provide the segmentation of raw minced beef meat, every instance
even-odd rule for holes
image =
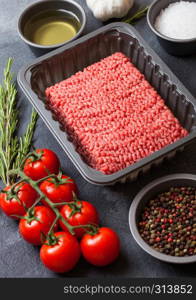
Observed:
[[[68,133],[76,147],[76,149],[90,166],[106,174],[111,174],[133,164],[141,159],[186,136],[188,133],[180,124],[166,105],[163,100],[149,83],[145,79],[144,75],[136,68],[124,54],[120,53],[115,53],[77,73],[69,78],[46,89],[46,94],[50,108],[53,111]]]

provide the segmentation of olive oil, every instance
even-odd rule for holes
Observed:
[[[42,13],[38,14],[35,16],[29,19],[24,28],[24,35],[32,42],[41,45],[45,46],[49,46],[59,44],[67,41],[71,39],[76,35],[80,28],[80,23],[76,16],[61,10],[55,11],[49,11]]]

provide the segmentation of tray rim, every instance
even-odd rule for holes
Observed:
[[[110,185],[122,179],[135,171],[144,167],[153,162],[186,145],[193,139],[196,137],[196,130],[189,133],[189,135],[159,150],[131,165],[119,171],[109,175],[106,175],[92,168],[85,163],[77,152],[72,150],[73,144],[67,140],[67,134],[59,129],[59,122],[54,120],[50,111],[45,108],[44,103],[40,100],[35,92],[30,88],[30,84],[27,78],[28,76],[28,72],[39,63],[63,52],[85,42],[95,36],[115,29],[130,35],[138,40],[139,44],[143,47],[146,54],[151,57],[152,62],[160,67],[160,73],[167,75],[169,82],[177,86],[178,91],[186,96],[188,102],[192,104],[196,111],[196,100],[181,82],[141,36],[133,26],[122,22],[114,22],[100,28],[70,43],[37,58],[20,69],[17,76],[17,82],[25,95],[36,110],[68,156],[84,178],[91,183],[99,185]],[[61,138],[62,132],[64,135],[64,142]]]

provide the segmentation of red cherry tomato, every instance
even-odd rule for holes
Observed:
[[[55,213],[49,208],[44,206],[37,206],[34,208],[34,212],[32,217],[27,214],[24,216],[28,218],[26,219],[21,219],[19,223],[19,231],[22,237],[28,242],[35,245],[41,245],[43,242],[43,233],[46,237],[50,229],[50,228],[54,221],[56,217]],[[57,224],[54,228],[55,231],[57,227]]]
[[[74,214],[73,208],[69,205],[64,205],[61,210],[60,212],[63,217],[70,225],[74,226],[79,225],[94,224],[98,225],[99,221],[99,219],[97,211],[95,207],[90,203],[86,201],[76,201],[76,211]],[[80,238],[85,234],[86,230],[82,228],[76,228],[75,231],[76,237]],[[65,231],[67,231],[67,228],[61,219],[59,222],[60,227]]]
[[[37,149],[36,152],[37,157],[30,157],[25,161],[24,168],[24,173],[29,177],[34,180],[38,180],[49,175],[50,174],[58,174],[59,170],[60,164],[59,160],[56,154],[52,151],[48,149]]]
[[[118,257],[120,249],[120,243],[119,239],[117,235],[112,229],[104,227],[98,229],[98,233],[94,235],[89,234],[85,234],[82,239],[81,242],[81,250],[84,257],[88,262],[96,266],[105,266],[111,263]]]
[[[80,257],[80,248],[79,244],[77,240],[74,236],[67,232],[58,232],[53,235],[58,239],[56,240],[58,240],[56,244],[52,245],[45,245],[47,244],[42,245],[40,252],[40,256],[41,260],[46,267],[51,270],[58,273],[62,273],[67,272],[74,268]]]
[[[12,215],[24,216],[26,213],[26,209],[30,208],[33,205],[36,200],[38,196],[37,192],[33,189],[31,185],[26,183],[19,183],[14,189],[14,190],[16,194],[16,198],[13,197],[9,199],[9,194],[3,193],[0,194],[0,206],[6,215],[15,219],[19,219],[17,217]],[[11,186],[7,186],[4,190],[9,192],[11,188]]]
[[[69,202],[73,200],[73,193],[77,193],[77,187],[73,179],[65,175],[59,176],[56,178],[51,178],[47,179],[40,184],[40,188],[43,193],[54,203]],[[48,206],[48,205],[43,199],[42,202],[44,205]],[[63,206],[58,206],[58,208],[59,208]]]

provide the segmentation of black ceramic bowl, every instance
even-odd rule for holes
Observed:
[[[18,32],[23,41],[35,50],[35,49],[40,50],[41,54],[43,51],[43,53],[57,48],[64,45],[73,40],[79,37],[83,31],[86,24],[86,16],[84,11],[82,7],[77,3],[71,0],[45,0],[43,1],[39,1],[34,3],[30,5],[23,11],[18,20]],[[41,45],[34,43],[27,38],[24,33],[24,28],[27,21],[34,16],[47,11],[58,11],[56,10],[65,11],[66,14],[71,16],[79,21],[81,25],[76,35],[71,39],[65,42],[58,44],[46,46]]]
[[[141,213],[147,202],[158,194],[165,191],[169,190],[170,187],[185,186],[191,186],[196,187],[196,175],[188,174],[175,174],[167,176],[158,179],[149,184],[145,187],[137,194],[132,203],[129,212],[129,224],[132,234],[134,238],[141,248],[149,254],[154,257],[158,259],[170,263],[181,264],[196,263],[196,255],[191,256],[179,257],[164,254],[159,252],[155,250],[144,241],[140,234],[138,230],[138,224]]]
[[[160,43],[165,50],[169,53],[173,55],[180,56],[185,56],[189,55],[196,54],[196,37],[193,39],[174,39],[166,36],[157,31],[154,26],[156,19],[160,13],[162,9],[164,9],[169,6],[169,4],[176,2],[180,2],[176,0],[155,0],[150,6],[148,10],[147,16],[147,20],[148,24],[151,29],[156,35]],[[191,0],[192,2],[196,2],[196,0]],[[186,1],[190,2],[190,0],[183,0]]]

